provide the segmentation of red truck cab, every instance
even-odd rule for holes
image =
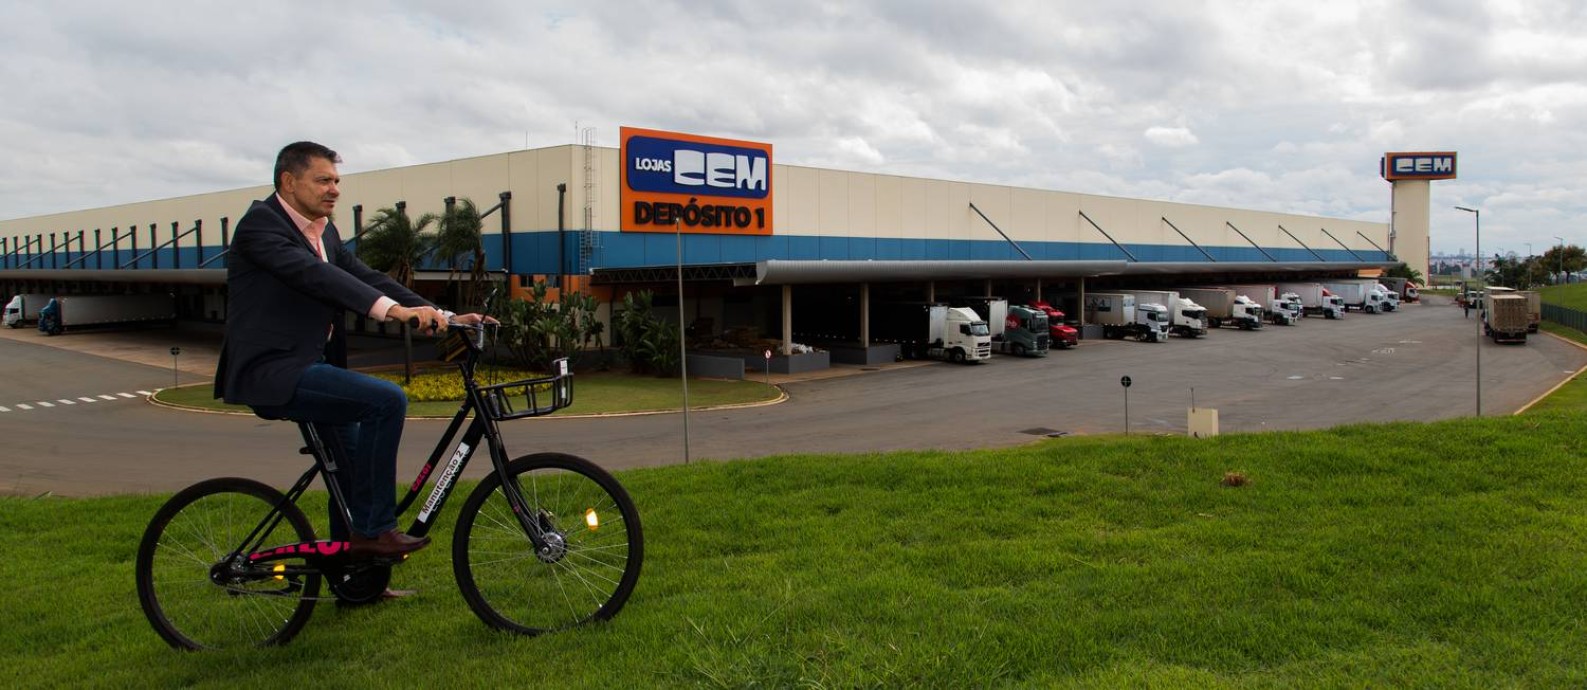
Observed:
[[[1078,330],[1064,323],[1065,314],[1045,301],[1036,301],[1029,306],[1042,311],[1048,316],[1050,334],[1052,347],[1062,349],[1075,346],[1078,342]]]

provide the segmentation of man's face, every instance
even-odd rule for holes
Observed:
[[[309,167],[296,176],[289,172],[282,173],[281,196],[296,210],[311,220],[332,216],[339,193],[339,176],[334,163],[330,159],[315,157],[310,159]]]

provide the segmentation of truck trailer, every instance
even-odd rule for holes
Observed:
[[[175,321],[175,301],[172,295],[165,293],[124,295],[73,295],[54,298],[40,310],[38,329],[48,335],[59,335],[67,329],[133,323],[170,322]]]
[[[938,358],[960,363],[987,361],[991,355],[989,324],[968,308],[926,303],[889,303],[876,306],[870,310],[870,336],[873,341],[897,343],[903,356],[910,358]]]
[[[1169,317],[1165,306],[1154,303],[1138,303],[1134,295],[1126,293],[1085,293],[1085,323],[1102,325],[1104,338],[1121,339],[1127,337],[1133,337],[1142,342],[1162,342],[1166,340]]]
[[[1483,299],[1482,321],[1484,332],[1497,343],[1513,342],[1525,343],[1528,331],[1528,318],[1526,300],[1524,296],[1512,293],[1491,293]]]

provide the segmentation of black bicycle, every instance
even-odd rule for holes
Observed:
[[[429,533],[474,451],[484,442],[495,470],[469,495],[459,513],[452,540],[453,573],[465,600],[480,619],[493,628],[532,635],[611,618],[624,606],[640,575],[644,543],[639,515],[627,492],[610,474],[588,460],[561,453],[536,453],[509,460],[497,423],[548,414],[573,403],[573,378],[564,359],[555,361],[551,375],[490,385],[476,384],[475,371],[485,344],[485,327],[453,324],[439,346],[442,359],[456,362],[468,395],[398,507],[399,516],[412,507],[435,469],[440,468],[407,533],[419,537]],[[337,480],[343,452],[333,430],[300,421],[299,426],[314,465],[285,493],[245,477],[202,481],[174,495],[156,514],[145,531],[136,559],[138,601],[157,633],[174,648],[203,649],[287,643],[305,626],[316,602],[331,599],[359,605],[381,597],[390,581],[391,567],[404,560],[351,555],[347,541],[319,539],[297,503],[318,475],[345,526],[352,522]],[[333,597],[320,597],[322,579]]]

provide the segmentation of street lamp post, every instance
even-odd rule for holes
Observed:
[[[1479,318],[1479,323],[1476,356],[1476,413],[1478,417],[1482,416],[1481,371],[1481,354],[1485,326],[1481,323],[1483,319]],[[1456,209],[1474,214],[1476,252],[1478,260],[1478,273],[1481,277],[1482,255],[1480,249],[1480,210],[1456,205]]]
[[[1559,241],[1558,250],[1558,261],[1560,277],[1561,282],[1568,282],[1568,277],[1563,270],[1563,238],[1559,236],[1555,236],[1555,239]]]

